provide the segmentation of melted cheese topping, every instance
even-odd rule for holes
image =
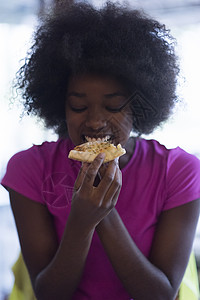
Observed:
[[[119,143],[116,147],[115,145],[108,142],[94,141],[96,142],[88,142],[77,146],[72,150],[70,152],[68,158],[76,160],[86,162],[92,162],[99,153],[104,152],[106,155],[103,163],[113,160],[118,157],[126,153],[126,150],[122,148],[120,144]]]

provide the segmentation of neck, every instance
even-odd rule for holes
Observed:
[[[120,169],[122,169],[127,165],[131,158],[134,153],[135,149],[136,142],[136,138],[134,137],[130,137],[125,145],[126,153],[126,154],[120,157],[119,162]]]

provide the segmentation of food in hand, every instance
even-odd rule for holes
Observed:
[[[126,153],[126,150],[119,144],[116,146],[108,141],[103,142],[101,141],[96,140],[96,141],[87,142],[77,146],[72,150],[69,153],[68,157],[71,159],[83,162],[86,162],[91,163],[95,158],[98,154],[104,152],[105,154],[104,163],[114,160],[114,159],[123,155]]]

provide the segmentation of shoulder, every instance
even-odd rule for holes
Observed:
[[[184,204],[200,198],[200,160],[194,155],[187,152],[179,147],[168,150],[166,170],[166,200],[164,210],[170,209],[170,208]]]
[[[186,171],[190,171],[194,173],[196,173],[200,175],[200,160],[194,155],[187,152],[179,147],[172,149],[169,151],[168,160],[168,173],[176,171],[176,172],[180,172],[180,170],[185,172]]]
[[[170,150],[168,149],[157,141],[152,139],[150,139],[150,140],[141,138],[137,140],[136,145],[135,151],[132,159],[133,165],[140,169],[142,168],[145,172],[150,172],[152,175],[152,171],[160,173],[161,172],[165,172],[167,165],[168,157]]]
[[[177,167],[175,168],[181,167],[188,168],[189,166],[195,170],[195,171],[199,171],[200,169],[200,160],[194,155],[187,152],[181,148],[180,147],[172,148],[168,148],[164,145],[153,139],[150,140],[142,139],[140,140],[139,141],[139,148],[138,150],[148,157],[149,156],[153,156],[159,158],[163,158],[166,162],[167,167],[167,171],[168,171],[173,167]]]
[[[165,192],[165,203],[163,209],[165,210],[194,200],[200,198],[200,160],[194,155],[187,152],[179,147],[174,148],[170,149],[159,143],[158,141],[141,139],[139,143],[138,152],[139,162],[146,173],[148,170],[156,182],[156,178],[162,181]]]
[[[174,191],[177,190],[177,186],[182,187],[182,189],[188,192],[192,189],[195,197],[197,198],[200,197],[200,160],[195,156],[189,153],[178,147],[179,148],[173,149],[169,152],[168,158],[166,174],[167,178],[167,184],[169,188],[169,192],[173,188]]]
[[[8,163],[8,167],[14,165],[20,164],[21,168],[24,164],[24,167],[29,167],[33,164],[36,163],[37,165],[42,164],[46,161],[50,160],[56,155],[60,153],[61,154],[67,154],[73,146],[69,139],[65,139],[67,140],[60,140],[53,142],[43,142],[42,144],[38,145],[34,145],[31,147],[25,150],[19,152],[12,156]]]
[[[142,139],[138,139],[138,152],[139,152],[144,156],[148,158],[153,157],[151,156],[163,158],[167,158],[168,154],[170,150],[166,148],[167,147],[163,145],[156,140],[152,139],[146,139],[140,138]]]
[[[17,153],[10,159],[8,163],[6,172],[1,182],[2,185],[6,188],[10,188],[30,198],[40,201],[41,187],[45,179],[50,174],[55,171],[59,171],[62,167],[66,169],[67,165],[63,165],[68,163],[69,159],[67,159],[68,153],[73,145],[69,140],[59,140],[55,142],[45,142],[40,145],[34,145],[28,149]]]

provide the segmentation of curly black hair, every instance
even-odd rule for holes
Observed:
[[[164,121],[168,119],[177,100],[176,87],[179,69],[174,49],[175,41],[166,27],[148,16],[144,12],[131,8],[127,5],[108,2],[101,8],[97,8],[87,3],[76,3],[69,5],[67,1],[61,1],[59,5],[43,17],[34,35],[34,43],[29,52],[24,64],[17,73],[17,88],[21,90],[26,112],[35,114],[44,120],[47,127],[52,128],[60,135],[67,135],[67,131],[65,119],[65,105],[68,79],[75,74],[92,72],[114,76],[127,84],[132,92],[136,95],[136,100],[132,102],[133,120],[133,129],[139,134],[149,134]]]

